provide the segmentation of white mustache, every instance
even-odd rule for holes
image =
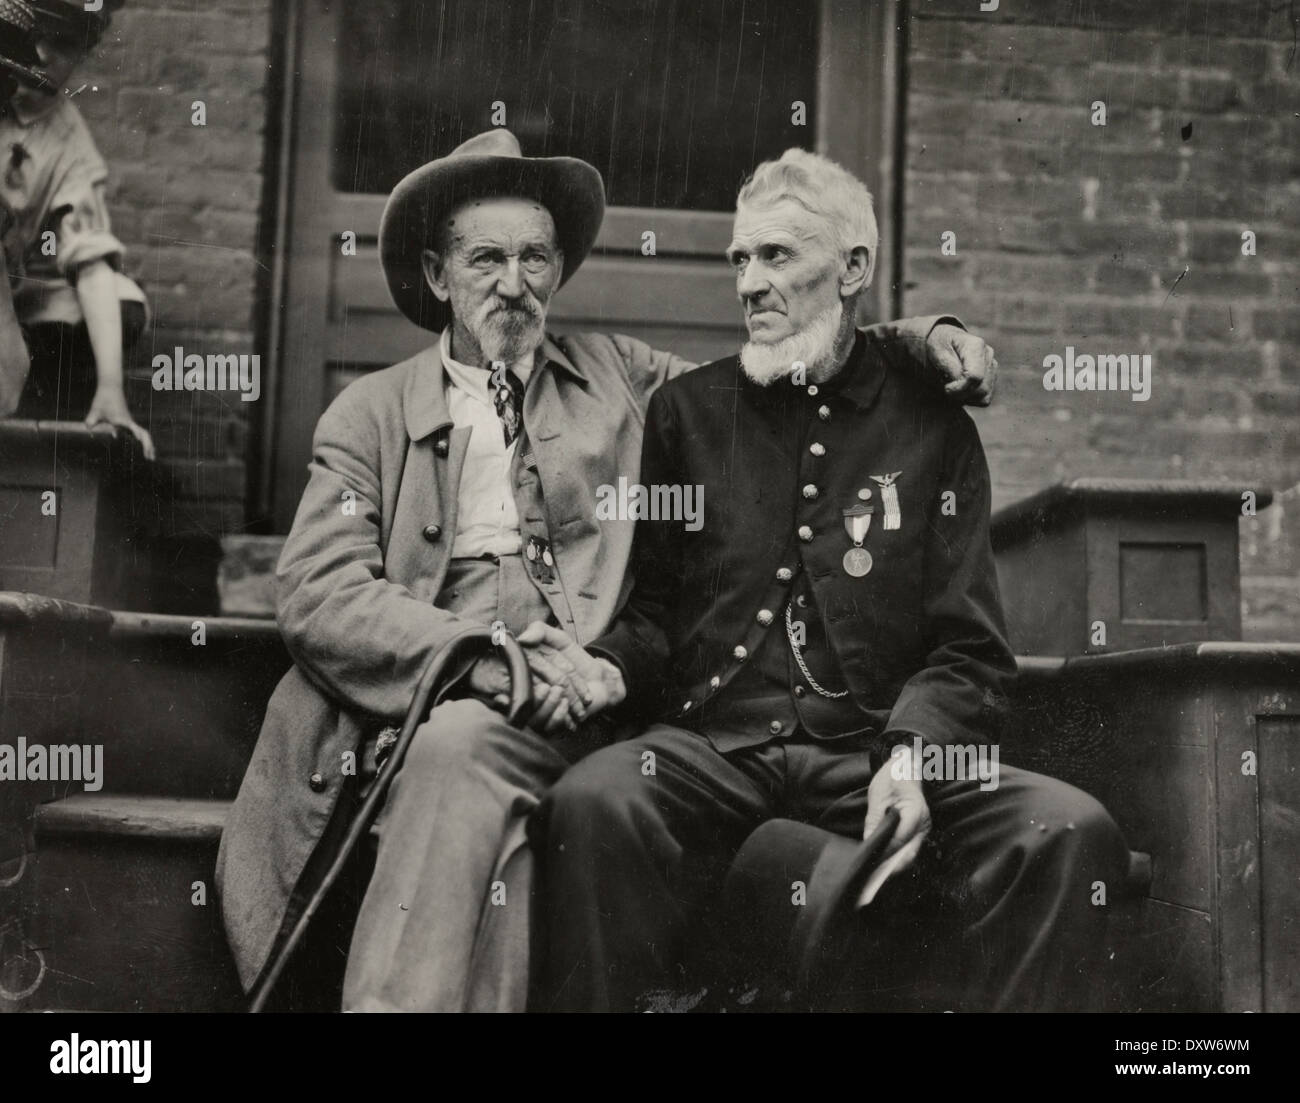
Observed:
[[[481,317],[485,321],[499,313],[512,314],[522,314],[532,320],[539,320],[543,313],[540,302],[529,292],[526,297],[512,302],[498,298],[487,303]]]

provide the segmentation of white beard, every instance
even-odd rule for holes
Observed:
[[[763,387],[792,374],[796,362],[802,362],[810,374],[833,361],[839,329],[843,314],[843,304],[838,302],[814,317],[805,329],[774,342],[757,342],[750,339],[741,349],[740,356],[744,373],[752,381]]]
[[[530,291],[527,298],[534,311],[532,316],[492,311],[495,304],[489,302],[478,317],[474,318],[467,326],[478,343],[486,360],[491,362],[500,361],[512,365],[535,351],[543,342],[545,331],[545,310]]]

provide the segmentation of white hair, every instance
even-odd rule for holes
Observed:
[[[826,157],[796,147],[786,150],[779,159],[761,163],[743,184],[737,198],[737,210],[743,205],[769,205],[788,198],[824,221],[832,243],[845,255],[860,246],[870,250],[868,285],[875,268],[879,235],[871,194],[865,185],[842,166]]]

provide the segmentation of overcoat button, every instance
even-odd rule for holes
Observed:
[[[806,690],[802,685],[795,685],[793,692],[795,697],[801,699],[805,696]]]
[[[812,528],[805,525],[798,528],[798,535],[800,540],[804,542],[811,542],[814,536]]]
[[[795,601],[798,608],[807,608],[808,604],[808,600],[806,594],[800,594],[796,596]]]
[[[816,499],[819,494],[819,488],[813,484],[808,484],[803,487],[802,492],[804,498],[811,500]]]
[[[815,397],[819,393],[819,389],[817,385],[813,384],[808,386],[807,392],[810,396]]]
[[[793,576],[793,572],[788,568],[782,567],[777,570],[776,576],[779,581],[786,582],[790,581]]]
[[[830,421],[831,411],[827,405],[823,405],[818,408],[818,415],[821,420],[826,421]]]
[[[715,675],[710,680],[710,686],[712,689],[716,689],[720,687],[721,680],[720,677]]]
[[[769,731],[775,735],[781,733],[783,726],[781,722],[777,720],[772,720],[769,725]]]
[[[747,649],[742,645],[737,645],[733,650],[733,655],[737,661],[744,661],[748,655]]]
[[[757,614],[756,618],[759,624],[763,626],[768,626],[773,622],[774,618],[772,611],[765,609],[761,609]]]
[[[319,793],[324,791],[326,787],[325,778],[318,772],[314,772],[309,779],[309,787],[315,792]]]
[[[436,524],[429,524],[423,530],[423,535],[426,540],[431,543],[437,542],[440,538],[442,530],[440,526]]]
[[[682,712],[684,713],[689,711],[693,705],[693,701],[687,700],[682,706]]]
[[[434,444],[435,452],[440,456],[447,456],[449,452],[449,441],[445,438],[440,438]]]
[[[809,450],[812,455],[818,457],[824,456],[826,451],[825,447],[820,442],[814,442],[809,446]]]

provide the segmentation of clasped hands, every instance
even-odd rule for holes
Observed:
[[[540,622],[534,622],[516,637],[528,662],[532,676],[532,713],[527,725],[536,731],[547,734],[575,730],[579,724],[622,702],[627,694],[619,668],[607,660],[593,656],[559,629]],[[508,708],[510,697],[510,676],[505,662],[494,653],[480,658],[469,671],[469,685],[473,695],[498,709]]]
[[[517,637],[532,671],[533,712],[527,726],[546,734],[575,729],[581,723],[622,702],[627,694],[619,668],[606,660],[592,655],[558,629],[535,621]],[[931,828],[931,814],[920,782],[896,778],[887,761],[874,775],[868,787],[868,803],[863,832],[865,838],[873,832],[889,807],[897,808],[901,818],[882,856],[879,875],[868,882],[862,902],[867,904],[884,879],[913,865]],[[501,711],[509,707],[510,674],[503,660],[493,653],[480,658],[468,675],[473,694]]]

